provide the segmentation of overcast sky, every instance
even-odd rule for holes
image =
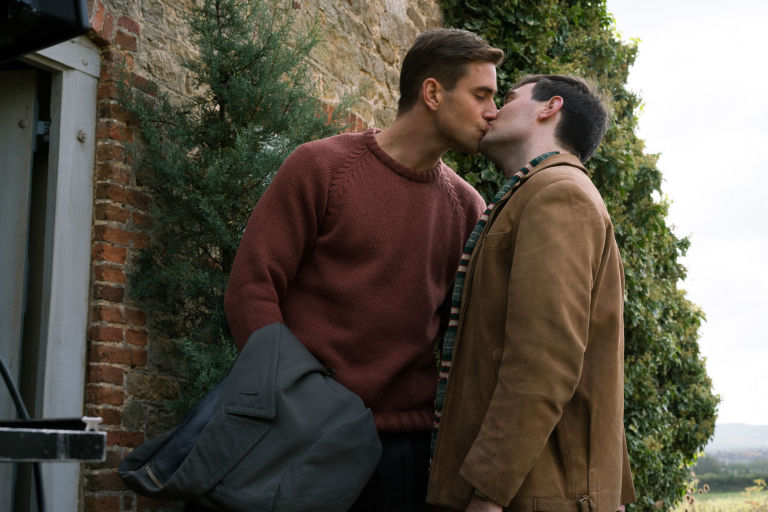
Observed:
[[[688,277],[682,285],[691,300],[702,307],[708,318],[700,333],[700,346],[716,391],[721,395],[718,423],[768,424],[768,242],[768,163],[765,157],[768,134],[768,2],[763,0],[731,0],[727,2],[704,0],[606,0],[622,39],[640,38],[638,58],[630,73],[629,88],[639,94],[646,104],[640,116],[639,136],[646,141],[648,152],[660,153],[659,167],[664,176],[663,193],[672,201],[670,219],[678,236],[688,236],[692,243],[684,262],[688,269]]]

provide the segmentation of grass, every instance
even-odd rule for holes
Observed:
[[[711,493],[706,493],[693,495],[694,501],[685,500],[672,512],[768,512],[768,491],[754,492],[748,493],[743,491],[741,492]]]

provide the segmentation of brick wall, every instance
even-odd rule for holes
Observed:
[[[82,509],[89,511],[143,510],[148,508],[132,493],[127,492],[116,473],[117,466],[127,451],[144,442],[146,435],[140,424],[126,425],[125,411],[133,398],[127,387],[133,375],[148,375],[149,353],[148,315],[128,301],[127,284],[128,265],[133,251],[147,246],[149,238],[144,232],[149,220],[150,198],[137,183],[127,144],[134,141],[128,113],[119,107],[117,83],[121,69],[127,71],[134,85],[152,94],[157,90],[152,83],[135,73],[136,54],[142,29],[135,18],[112,9],[99,0],[91,0],[89,7],[93,39],[101,48],[101,71],[97,95],[97,138],[94,175],[94,208],[92,249],[91,296],[85,414],[102,416],[107,432],[107,458],[104,463],[85,465],[83,471]]]
[[[163,402],[178,395],[177,363],[170,342],[151,329],[151,317],[129,299],[131,262],[137,251],[149,244],[148,229],[151,198],[138,180],[130,149],[135,137],[129,114],[118,103],[118,82],[126,77],[132,87],[154,97],[160,89],[179,96],[194,93],[187,70],[180,63],[194,53],[187,40],[181,14],[191,0],[88,0],[92,38],[101,50],[101,72],[97,96],[97,135],[94,176],[94,206],[88,351],[85,413],[102,417],[107,435],[107,459],[104,463],[84,465],[82,475],[81,510],[90,512],[178,510],[178,505],[151,501],[126,490],[115,471],[120,462],[131,449],[174,426],[174,419],[163,407]],[[311,55],[314,76],[323,89],[326,113],[332,111],[340,96],[353,90],[351,84],[366,84],[361,103],[352,120],[352,130],[360,131],[374,124],[383,128],[395,117],[399,60],[420,31],[440,24],[437,0],[317,0],[301,2],[290,1],[300,17],[318,17],[327,38]]]

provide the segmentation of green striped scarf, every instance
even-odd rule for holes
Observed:
[[[441,363],[435,405],[435,417],[431,445],[431,454],[434,455],[439,425],[445,399],[446,386],[450,371],[460,313],[460,309],[463,289],[469,262],[473,251],[494,207],[510,190],[515,191],[522,178],[541,162],[559,152],[547,152],[535,158],[506,181],[489,204],[473,230],[466,244],[460,260],[451,298],[451,306],[448,326],[444,336]]]

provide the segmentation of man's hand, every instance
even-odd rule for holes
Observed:
[[[502,512],[502,507],[494,502],[489,500],[483,500],[476,496],[473,496],[471,501],[467,508],[466,507],[466,512]]]

